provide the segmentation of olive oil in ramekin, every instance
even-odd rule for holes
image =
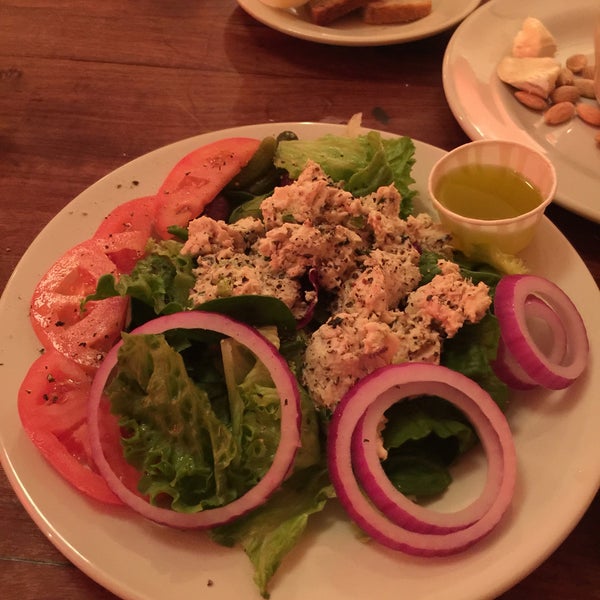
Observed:
[[[505,166],[482,164],[470,164],[453,169],[441,177],[435,191],[438,201],[449,210],[464,217],[485,220],[496,220],[513,218],[529,212],[541,204],[543,199],[539,190],[521,174]]]

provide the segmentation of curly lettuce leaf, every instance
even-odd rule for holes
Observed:
[[[169,314],[190,308],[189,293],[195,282],[193,273],[194,263],[193,257],[179,253],[184,244],[174,240],[157,242],[151,239],[147,246],[147,255],[139,260],[130,274],[122,274],[117,281],[113,275],[107,274],[99,278],[95,294],[88,296],[85,301],[99,300],[115,296],[129,296],[132,300],[132,320],[134,324],[139,324],[157,315]]]
[[[119,355],[117,374],[106,389],[112,412],[119,416],[119,423],[125,434],[121,440],[125,456],[142,474],[138,486],[151,502],[182,512],[196,512],[229,503],[259,482],[270,466],[280,438],[280,401],[267,369],[247,348],[233,340],[209,332],[177,330],[164,334],[138,335],[126,334]],[[254,566],[256,583],[266,597],[267,585],[285,555],[294,547],[305,528],[309,515],[321,510],[333,493],[322,460],[319,425],[315,409],[307,394],[302,392],[302,447],[295,461],[293,474],[267,504],[231,524],[212,531],[216,540],[225,545],[242,544]],[[260,331],[277,347],[279,343],[277,328],[273,326]],[[221,354],[222,360],[209,360]],[[191,359],[187,366],[184,356]]]
[[[117,372],[106,391],[124,432],[122,443],[126,459],[142,473],[138,489],[155,503],[165,503],[178,512],[192,512],[226,504],[244,493],[259,482],[271,465],[280,440],[280,399],[267,368],[244,346],[213,332],[175,329],[165,334],[137,335],[125,333],[118,357]],[[319,426],[314,407],[307,395],[302,395],[302,448],[295,463],[296,469],[316,464],[320,457]],[[277,327],[263,330],[275,346],[279,345]]]
[[[119,425],[126,434],[122,439],[125,458],[142,473],[138,486],[140,492],[148,496],[152,503],[167,503],[174,511],[193,512],[224,504],[234,499],[241,492],[232,486],[227,470],[234,458],[237,449],[230,430],[216,415],[207,392],[196,385],[187,372],[182,356],[168,344],[163,335],[124,335],[118,358],[118,373],[106,389],[111,402],[111,411],[119,416]]]

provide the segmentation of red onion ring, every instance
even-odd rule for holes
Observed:
[[[328,460],[330,476],[338,497],[351,518],[372,538],[386,546],[411,554],[426,556],[448,555],[465,549],[487,535],[498,523],[510,504],[516,481],[516,455],[510,430],[504,415],[486,392],[470,379],[445,367],[423,363],[405,363],[380,368],[356,384],[338,404],[331,420],[328,437]],[[476,428],[488,457],[487,482],[480,498],[463,510],[445,514],[397,500],[402,496],[397,490],[390,491],[387,477],[379,464],[374,464],[375,449],[374,438],[380,417],[389,406],[407,397],[421,394],[434,394],[449,400],[463,411]]]
[[[490,508],[498,493],[501,480],[498,476],[503,470],[503,450],[493,427],[484,414],[473,409],[469,412],[462,397],[457,394],[453,399],[454,404],[469,414],[470,419],[480,436],[488,458],[488,472],[484,490],[474,502],[459,511],[451,513],[442,513],[417,505],[396,489],[385,473],[377,453],[377,446],[374,442],[377,438],[377,428],[386,410],[398,401],[398,390],[393,388],[380,396],[374,403],[369,406],[358,424],[353,436],[352,449],[355,471],[360,484],[376,506],[390,519],[400,526],[417,532],[442,533],[464,529],[480,519]],[[423,387],[421,382],[403,385],[402,393],[404,397],[422,394]],[[444,396],[448,396],[447,386],[431,382],[428,386],[428,393]],[[439,391],[435,392],[434,387],[439,387]]]
[[[163,316],[148,322],[130,333],[137,334],[161,333],[176,328],[212,330],[232,338],[249,348],[268,369],[275,386],[279,393],[281,404],[281,438],[271,466],[259,483],[239,498],[224,506],[190,514],[182,513],[152,505],[125,486],[109,464],[104,454],[100,440],[99,409],[106,383],[117,362],[120,342],[107,354],[92,383],[88,412],[89,437],[95,462],[100,472],[113,492],[127,505],[150,520],[177,528],[208,528],[230,522],[262,504],[281,484],[290,470],[300,443],[300,429],[301,423],[300,398],[297,383],[285,360],[271,343],[255,329],[224,315],[201,311],[190,311]]]
[[[508,350],[504,342],[500,339],[498,345],[496,358],[492,363],[492,367],[494,372],[499,379],[509,387],[515,390],[530,390],[538,387],[538,384],[529,377],[523,370],[512,354]]]
[[[574,304],[560,288],[548,280],[535,275],[510,275],[502,278],[496,288],[494,303],[494,311],[499,323],[503,342],[522,370],[533,382],[550,389],[562,389],[568,387],[585,369],[589,352],[589,343],[584,323]],[[539,297],[552,309],[568,335],[566,352],[558,359],[550,355],[546,356],[538,346],[528,327],[526,304],[530,297]]]
[[[554,362],[560,361],[564,358],[567,348],[567,335],[562,322],[555,311],[545,302],[535,296],[530,296],[525,303],[526,317],[545,321],[552,335],[551,346],[547,355],[549,361]],[[537,382],[527,375],[515,358],[510,352],[501,337],[499,341],[496,359],[492,362],[492,366],[497,376],[506,384],[513,389],[526,390],[538,387]]]

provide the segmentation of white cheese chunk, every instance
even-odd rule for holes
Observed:
[[[520,58],[509,56],[502,59],[498,65],[497,70],[498,77],[504,82],[514,87],[534,94],[547,99],[550,92],[554,89],[561,67],[560,63],[549,57],[526,57]]]
[[[515,37],[513,41],[512,52],[512,56],[520,58],[527,57],[553,57],[557,50],[557,45],[553,36],[543,23],[536,18],[532,17],[528,17],[524,21],[520,30]]]

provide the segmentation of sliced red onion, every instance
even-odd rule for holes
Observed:
[[[567,335],[562,322],[555,311],[545,302],[535,296],[531,296],[525,302],[525,311],[527,319],[537,319],[545,322],[552,338],[546,348],[541,349],[547,355],[550,362],[560,362],[565,356],[567,349]],[[526,390],[538,387],[538,383],[528,376],[515,358],[510,352],[501,338],[500,338],[496,358],[492,364],[495,374],[512,389]]]
[[[328,456],[330,476],[338,497],[352,519],[375,540],[391,548],[421,556],[442,556],[464,550],[488,534],[499,522],[512,500],[516,478],[516,458],[512,435],[504,415],[486,392],[470,379],[445,367],[423,363],[406,363],[383,367],[361,380],[345,395],[336,408],[330,424],[328,438]],[[377,427],[384,410],[402,399],[423,394],[433,394],[447,399],[463,411],[477,431],[488,458],[487,481],[480,497],[464,509],[451,513],[442,513],[413,504],[392,486],[379,463],[376,452]]]
[[[515,358],[508,350],[502,339],[500,339],[498,345],[496,357],[492,364],[493,371],[499,379],[509,387],[515,390],[530,390],[538,387],[538,384],[525,373]]]
[[[469,415],[469,419],[477,431],[487,454],[488,468],[486,483],[483,491],[476,500],[462,510],[451,513],[438,512],[416,504],[396,489],[383,470],[377,451],[377,429],[385,411],[398,401],[398,389],[395,387],[381,395],[375,402],[368,407],[354,432],[352,444],[352,453],[356,475],[364,490],[374,503],[386,516],[397,524],[412,531],[434,533],[444,533],[466,528],[478,520],[489,510],[497,496],[501,482],[503,463],[503,450],[499,439],[491,422],[475,403],[461,391],[443,384],[427,382],[427,393],[437,395],[452,401],[456,406]],[[423,393],[423,384],[419,382],[404,384],[402,391],[403,397],[417,396]]]
[[[585,369],[589,352],[589,343],[584,323],[574,304],[560,288],[545,278],[532,275],[510,275],[502,278],[496,288],[494,303],[494,311],[499,322],[503,343],[528,378],[539,385],[552,389],[562,389],[569,386]],[[546,355],[536,342],[527,322],[527,300],[533,297],[541,298],[554,313],[561,326],[551,324],[557,320],[548,321],[556,336],[560,337],[560,329],[567,333],[567,349],[560,358],[551,353]]]
[[[92,383],[88,413],[89,435],[94,459],[99,470],[113,492],[127,505],[148,519],[177,528],[208,528],[227,523],[245,514],[263,503],[281,484],[290,470],[300,443],[301,414],[300,409],[300,398],[297,383],[285,360],[271,343],[255,329],[224,315],[201,311],[190,311],[163,316],[148,322],[130,333],[137,334],[161,333],[174,329],[200,329],[214,331],[234,339],[248,348],[267,368],[280,397],[281,407],[281,433],[280,442],[270,468],[259,483],[239,498],[224,506],[189,514],[151,505],[123,483],[114,471],[104,455],[100,439],[99,410],[106,384],[117,362],[119,348],[122,342],[113,347],[104,360]]]

